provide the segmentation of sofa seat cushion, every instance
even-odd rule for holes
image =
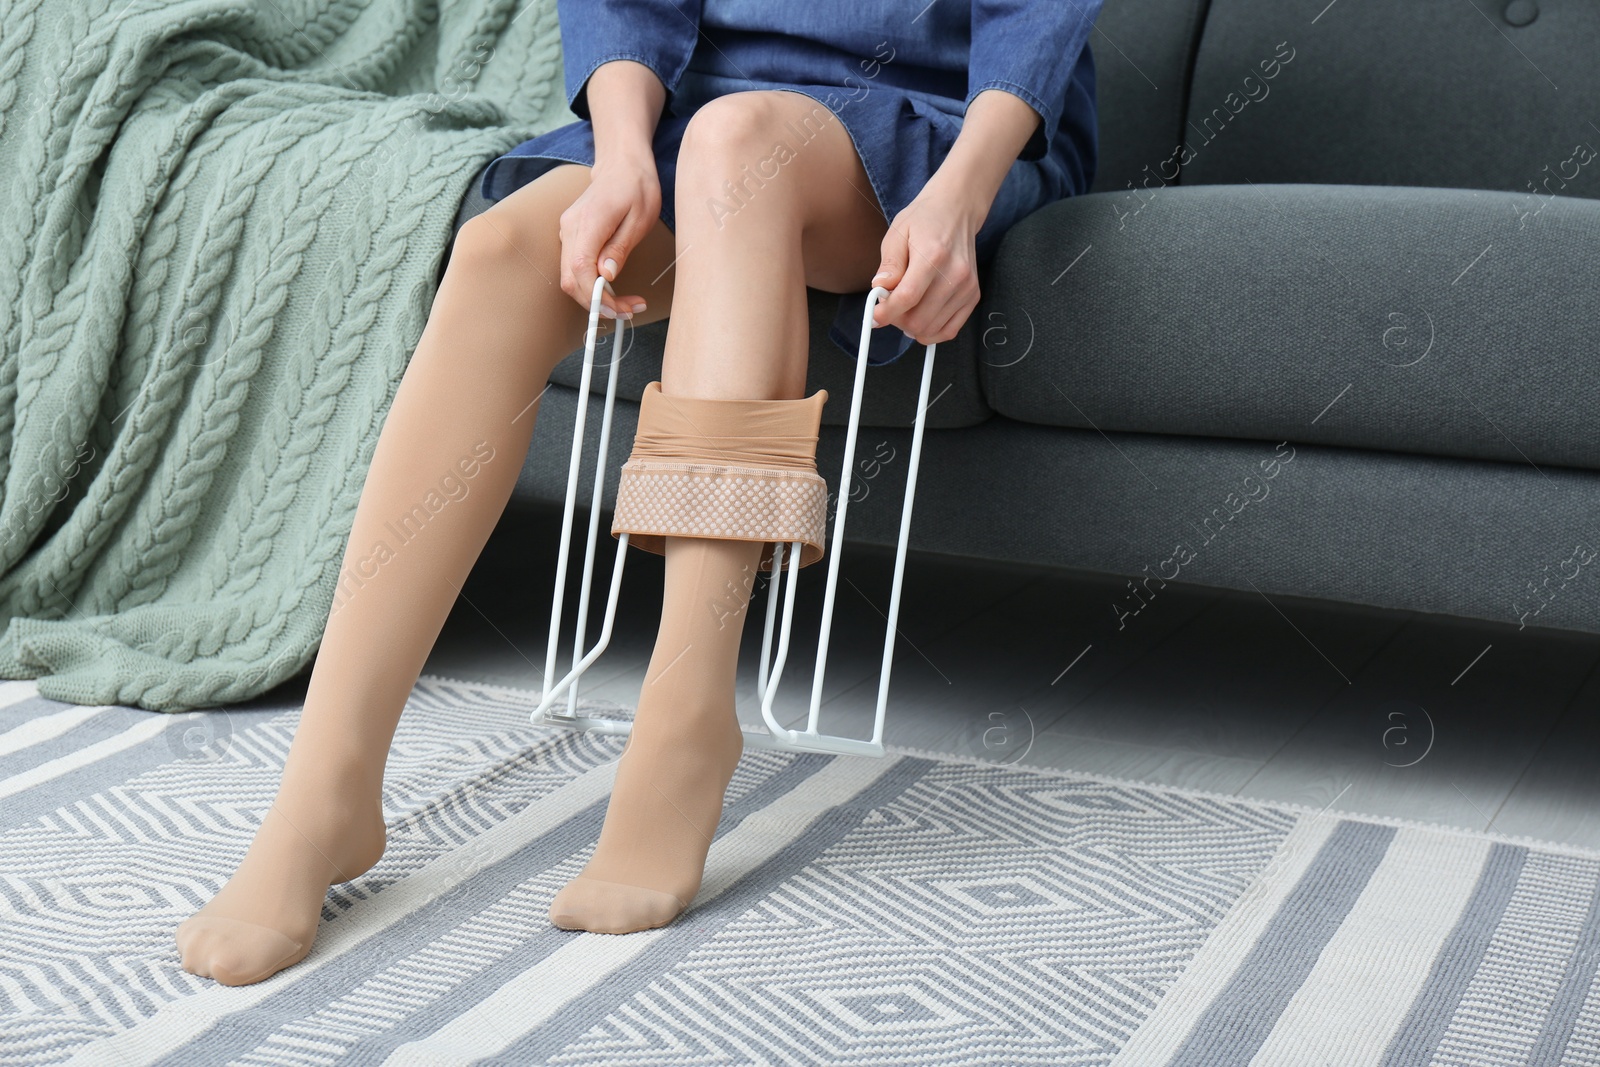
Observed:
[[[1023,424],[998,416],[971,430],[928,433],[918,481],[910,542],[912,549],[1106,574],[1104,599],[1092,606],[1114,635],[1151,625],[1175,606],[1163,581],[1240,590],[1264,610],[1297,614],[1285,594],[1524,625],[1600,632],[1600,598],[1539,586],[1589,552],[1586,531],[1600,502],[1600,473],[1309,445],[1145,434],[1108,434]],[[849,507],[845,553],[858,543],[897,544],[911,432],[888,428],[858,442],[857,457],[892,454]],[[547,507],[564,499],[575,392],[557,385],[546,399],[513,499]],[[637,405],[620,402],[611,430],[608,487],[613,487],[636,426]],[[835,488],[843,459],[843,429],[824,426],[818,445],[818,468]],[[1059,621],[1063,667],[1081,649],[1065,619]],[[598,418],[587,422],[589,456],[599,449]],[[587,466],[580,474],[579,499],[586,508],[592,483]],[[799,576],[802,598],[823,580],[808,570]],[[1311,663],[1326,669],[1310,646],[1302,646]],[[921,565],[913,554],[907,578]],[[861,606],[879,628],[883,619]],[[883,585],[892,569],[884,556]]]
[[[1590,280],[1600,233],[1600,202],[1467,190],[1296,184],[1160,188],[1132,209],[1114,194],[1094,194],[1052,205],[1021,221],[1004,239],[979,311],[986,331],[978,364],[988,401],[996,412],[1025,422],[1076,428],[1309,442],[1415,453],[1600,468],[1600,437],[1592,428],[1600,387],[1594,368],[1600,348],[1600,290]]]

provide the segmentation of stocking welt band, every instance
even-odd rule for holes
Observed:
[[[815,445],[825,391],[806,399],[733,401],[661,397],[658,383],[651,383],[643,397],[634,451],[620,472],[612,534],[629,533],[632,545],[663,555],[667,535],[767,542],[759,566],[770,570],[773,542],[801,542],[800,566],[808,566],[824,556],[828,486],[815,469]],[[714,446],[701,447],[693,432],[714,432]]]
[[[650,552],[665,553],[664,535],[777,542],[802,541],[801,567],[822,558],[828,489],[825,480],[814,471],[778,470],[718,464],[631,460],[622,467],[612,533],[628,532],[632,543]],[[770,568],[770,550],[763,554],[761,568]]]

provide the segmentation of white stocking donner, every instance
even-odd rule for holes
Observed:
[[[872,736],[867,740],[820,733],[820,707],[857,441],[874,305],[889,292],[882,286],[871,289],[864,312],[834,524],[809,711],[804,730],[780,725],[772,708],[790,644],[801,542],[775,543],[767,603],[758,685],[764,727],[744,726],[746,745],[832,754],[884,756],[883,735],[904,569],[936,344],[926,346],[895,561]],[[569,466],[541,701],[531,716],[534,725],[567,727],[623,735],[631,729],[630,721],[578,714],[578,680],[606,649],[611,636],[630,535],[620,533],[601,634],[591,649],[583,650],[598,537],[610,430],[623,347],[625,320],[617,320],[599,437],[571,669],[553,684],[587,415],[593,371],[602,293],[613,290],[602,276],[596,279],[591,301]],[[778,629],[776,655],[769,668],[775,625]],[[781,625],[777,624],[780,592],[783,600]],[[567,698],[564,709],[556,706],[563,693]]]

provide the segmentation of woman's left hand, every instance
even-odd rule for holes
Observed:
[[[941,180],[937,172],[915,199],[892,220],[882,244],[880,270],[870,284],[890,289],[889,295],[874,306],[874,326],[895,325],[922,345],[952,340],[978,304],[979,294],[975,239],[990,206]]]

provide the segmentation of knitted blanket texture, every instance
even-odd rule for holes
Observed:
[[[522,140],[571,119],[564,100],[554,0],[8,0],[0,2],[0,494],[0,677],[36,679],[41,695],[68,702],[177,711],[247,700],[301,671],[320,645],[360,492],[384,418],[425,322],[459,202],[480,165]]]

